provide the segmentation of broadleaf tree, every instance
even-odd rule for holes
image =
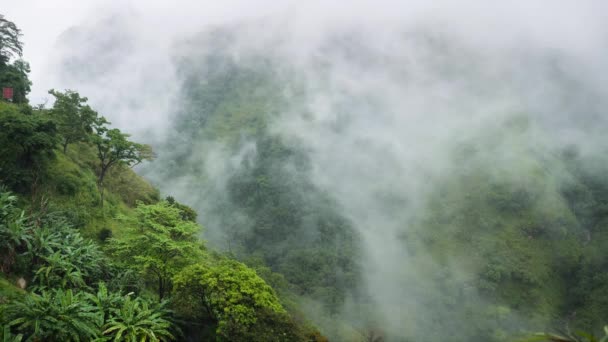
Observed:
[[[104,123],[95,127],[96,134],[92,136],[93,143],[97,148],[97,154],[99,161],[98,177],[97,181],[100,193],[100,202],[102,207],[104,200],[104,180],[109,170],[117,165],[124,165],[132,167],[146,160],[153,160],[155,155],[152,149],[149,145],[134,142],[128,139],[130,135],[122,132],[118,129],[108,129]]]
[[[28,103],[27,96],[31,89],[32,82],[29,80],[28,75],[31,71],[29,63],[21,59],[17,59],[13,63],[5,64],[0,63],[0,86],[3,87],[13,88],[13,95],[12,102],[18,104]]]
[[[237,261],[228,259],[221,259],[217,262],[207,263],[198,263],[185,268],[174,278],[175,287],[174,300],[179,308],[202,320],[210,319],[217,324],[217,336],[219,340],[232,341],[294,341],[305,340],[303,333],[291,319],[282,306],[273,289],[252,269]]]
[[[27,103],[28,101],[26,97],[30,90],[31,82],[27,75],[30,71],[30,67],[28,63],[21,59],[23,51],[23,44],[21,40],[21,30],[13,23],[0,14],[0,87],[8,87],[14,89],[12,102],[17,103]],[[17,58],[14,62],[10,64],[11,58]]]
[[[7,64],[11,57],[16,56],[21,56],[23,51],[23,44],[20,39],[21,35],[22,37],[21,31],[15,24],[4,17],[4,15],[0,14],[0,64]]]
[[[165,200],[156,204],[150,205],[139,204],[135,211],[135,217],[125,218],[125,228],[120,238],[114,238],[110,240],[109,249],[116,259],[138,270],[143,277],[157,290],[158,297],[162,300],[170,291],[172,287],[172,278],[182,268],[203,258],[203,242],[197,237],[202,228],[195,222],[183,220],[180,210],[172,206]]]
[[[52,89],[48,92],[55,97],[55,101],[51,113],[58,123],[58,130],[62,137],[62,143],[63,151],[65,154],[69,143],[89,141],[94,128],[108,123],[104,117],[100,117],[87,103],[87,97],[81,97],[79,93],[72,90],[67,90],[63,93]]]

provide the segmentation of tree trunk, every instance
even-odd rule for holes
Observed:
[[[101,183],[99,184],[100,198],[100,205],[103,209],[104,203],[104,188],[103,183]]]
[[[66,154],[67,152],[67,148],[69,141],[66,139],[63,144],[63,153]]]
[[[100,194],[100,205],[103,209],[104,203],[104,180],[107,169],[107,167],[104,167],[102,166],[98,180],[98,187]]]

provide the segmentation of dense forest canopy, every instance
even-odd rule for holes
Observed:
[[[608,152],[605,81],[597,72],[607,51],[599,42],[602,34],[587,35],[587,44],[572,42],[590,32],[556,28],[543,22],[511,23],[488,37],[478,29],[488,23],[461,21],[469,15],[445,6],[446,17],[405,14],[394,20],[380,9],[364,17],[355,16],[359,4],[341,18],[286,14],[195,27],[172,36],[151,31],[146,14],[113,13],[70,28],[60,37],[50,58],[51,73],[64,91],[50,90],[54,104],[31,107],[26,96],[30,92],[29,64],[20,58],[24,49],[19,27],[4,18],[0,83],[15,86],[14,101],[0,103],[0,223],[1,238],[0,321],[6,339],[42,340],[335,341],[596,341],[607,335],[608,295],[606,240],[608,233]],[[571,12],[574,22],[592,7],[586,4]],[[500,4],[512,17],[516,8]]]

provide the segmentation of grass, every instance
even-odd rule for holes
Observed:
[[[100,195],[97,185],[96,169],[97,165],[97,158],[93,147],[83,143],[70,144],[66,155],[61,151],[56,152],[56,157],[48,167],[47,178],[41,188],[37,197],[38,201],[47,199],[50,209],[66,212],[76,226],[81,229],[84,235],[95,239],[103,228],[110,229],[114,236],[119,236],[121,232],[120,221],[115,220],[118,215],[130,216],[137,202],[153,203],[159,200],[159,191],[129,168],[124,166],[118,165],[107,174],[105,181],[106,186],[104,206],[100,206]]]

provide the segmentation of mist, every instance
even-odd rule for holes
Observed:
[[[37,0],[13,3],[3,12],[22,26],[26,41],[25,58],[32,61],[33,103],[45,102],[47,89],[77,89],[115,125],[157,148],[159,160],[139,170],[165,193],[199,210],[205,238],[219,249],[232,250],[227,222],[237,230],[252,230],[252,214],[241,211],[227,193],[230,179],[249,166],[259,154],[256,135],[244,127],[230,141],[204,131],[192,142],[175,122],[196,107],[185,105],[186,87],[193,82],[212,82],[221,68],[264,69],[271,77],[273,100],[264,129],[289,146],[298,146],[306,155],[306,166],[288,159],[279,171],[305,178],[308,185],[326,195],[360,239],[357,264],[362,272],[341,307],[331,314],[303,295],[304,313],[328,335],[338,341],[353,337],[325,319],[337,316],[355,327],[370,326],[381,331],[388,341],[424,341],[449,336],[471,323],[480,311],[495,310],[500,317],[500,302],[472,288],[478,269],[449,252],[427,250],[422,243],[439,208],[469,199],[444,196],[446,189],[463,187],[463,192],[471,190],[463,180],[479,174],[512,187],[531,189],[539,199],[538,207],[563,205],[559,190],[570,178],[556,158],[565,149],[572,148],[589,160],[608,151],[606,138],[608,95],[608,24],[604,19],[608,6],[604,1],[553,2],[419,1],[355,1],[350,3],[233,1],[220,5],[146,1],[97,1],[87,5],[63,0],[53,9],[58,15],[44,18],[52,30],[33,29],[40,23],[31,13],[45,11]],[[544,328],[542,320],[531,322],[517,311],[491,323],[498,331]],[[459,312],[453,304],[435,298],[440,291],[467,305]],[[164,169],[163,163],[197,166],[177,174]],[[480,236],[491,233],[491,223],[479,225]],[[230,219],[220,216],[218,206],[235,214]],[[229,66],[204,62],[220,56]],[[311,239],[319,233],[314,223],[309,224]],[[556,167],[545,170],[538,159]],[[205,118],[207,106],[199,108],[201,118]],[[472,250],[473,259],[487,257]],[[461,316],[467,310],[473,317]],[[272,95],[261,94],[262,101]]]

